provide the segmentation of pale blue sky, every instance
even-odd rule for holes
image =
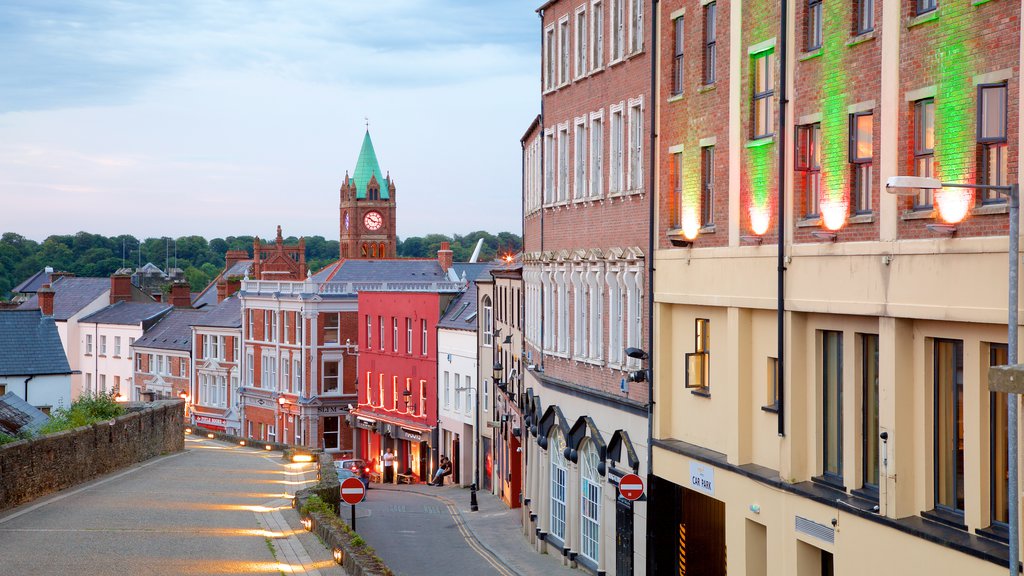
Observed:
[[[6,0],[0,8],[0,102],[0,232],[13,231],[35,239],[82,230],[109,235],[127,233],[142,237],[200,234],[209,238],[248,234],[270,237],[279,223],[287,235],[338,236],[338,188],[346,171],[353,171],[367,118],[382,170],[390,172],[397,185],[399,237],[483,230],[520,232],[520,138],[538,111],[539,25],[535,3],[521,0],[333,0],[290,1]]]

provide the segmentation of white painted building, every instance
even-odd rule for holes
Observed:
[[[71,401],[71,370],[62,346],[52,317],[46,316],[37,310],[0,310],[0,348],[3,352],[0,356],[0,395],[12,392],[33,406],[47,413],[52,409],[69,406]]]
[[[77,364],[83,375],[82,384],[82,393],[103,393],[117,391],[128,399],[134,399],[134,358],[132,347],[146,330],[173,308],[169,304],[161,303],[117,302],[79,320],[79,354]]]

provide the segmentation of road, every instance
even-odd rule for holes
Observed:
[[[297,513],[289,507],[292,493],[316,480],[310,464],[284,464],[278,451],[273,453],[187,436],[185,452],[160,457],[117,473],[0,514],[0,574],[21,576],[78,574],[101,575],[179,575],[304,574],[327,576],[345,574],[314,535],[302,530]]]

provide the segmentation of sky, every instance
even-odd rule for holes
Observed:
[[[279,223],[285,235],[338,237],[338,191],[346,173],[353,172],[367,122],[381,168],[396,182],[398,237],[461,233],[479,230],[521,232],[521,137],[539,111],[539,20],[533,3],[522,0],[324,0],[261,1],[187,0],[5,0],[0,6],[0,127],[0,232],[14,232],[39,241],[52,234],[92,233],[146,237],[200,235],[208,238],[247,235],[272,237]]]

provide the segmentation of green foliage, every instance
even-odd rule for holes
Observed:
[[[475,231],[463,236],[457,234],[450,236],[439,234],[430,234],[424,237],[410,237],[399,241],[397,250],[399,257],[414,258],[435,258],[442,242],[449,242],[455,262],[465,262],[469,260],[479,240],[483,239],[483,244],[478,261],[483,262],[491,261],[503,254],[519,252],[522,248],[522,237],[509,232],[501,232],[496,236],[484,231]]]
[[[357,535],[351,539],[351,544],[356,547],[363,547],[366,543],[364,539],[361,536]]]
[[[48,434],[58,432],[109,420],[125,414],[125,408],[114,400],[115,395],[112,391],[104,394],[84,394],[72,403],[70,407],[58,409],[51,415],[51,419],[40,430],[40,434]]]
[[[312,512],[318,512],[330,516],[334,515],[332,508],[317,495],[311,495],[301,507],[300,512],[304,517]]]
[[[11,436],[0,432],[0,446],[20,440],[15,436]]]

